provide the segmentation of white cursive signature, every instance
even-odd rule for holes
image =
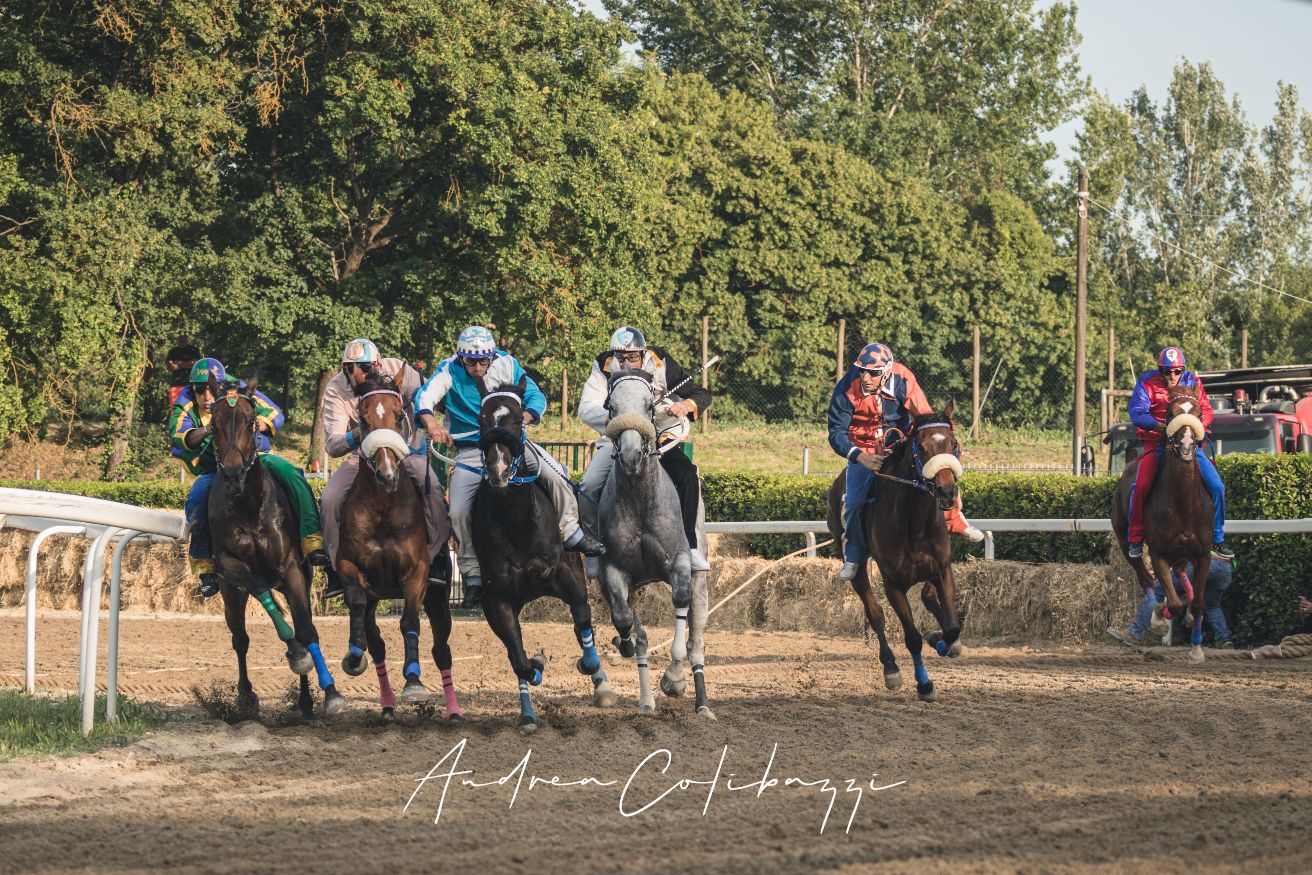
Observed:
[[[646,755],[623,782],[618,799],[618,813],[625,818],[638,816],[667,800],[674,794],[696,788],[707,789],[701,816],[706,817],[718,787],[731,794],[754,790],[757,800],[768,790],[783,787],[813,788],[828,797],[818,833],[824,834],[840,794],[852,797],[852,807],[843,833],[849,833],[865,794],[903,786],[907,781],[876,785],[877,773],[872,773],[869,780],[817,778],[810,780],[798,777],[778,778],[771,775],[778,753],[776,742],[759,778],[744,784],[735,784],[736,772],[724,773],[730,745],[724,744],[713,776],[703,779],[684,777],[674,781],[656,795],[643,801],[629,798],[637,793],[633,784],[649,767],[656,766],[660,775],[667,775],[674,763],[674,755],[668,748],[660,748]],[[534,751],[530,748],[506,774],[487,781],[473,780],[474,770],[459,768],[469,740],[462,738],[422,777],[415,780],[417,785],[403,808],[404,814],[432,781],[440,788],[433,823],[438,827],[453,781],[459,778],[457,786],[473,789],[513,786],[507,808],[513,808],[526,782],[529,793],[538,787],[613,787],[621,784],[620,780],[603,780],[592,776],[563,781],[558,774],[546,779],[529,771]]]

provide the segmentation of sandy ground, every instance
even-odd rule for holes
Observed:
[[[262,721],[230,726],[207,717],[191,698],[190,685],[236,677],[225,626],[214,618],[124,618],[122,688],[135,697],[176,707],[177,722],[131,746],[76,758],[0,765],[0,871],[373,872],[854,872],[1307,871],[1312,864],[1312,661],[1264,663],[1217,659],[1193,667],[1175,657],[1101,648],[1051,649],[968,647],[963,659],[928,663],[941,695],[934,705],[915,700],[909,659],[902,659],[906,688],[884,691],[875,654],[858,640],[788,633],[710,633],[708,679],[718,721],[693,716],[690,699],[659,699],[655,716],[636,713],[636,672],[606,647],[607,669],[623,701],[602,712],[589,706],[590,684],[574,672],[575,644],[562,624],[530,624],[525,639],[550,657],[545,684],[534,692],[543,728],[529,737],[516,731],[514,685],[503,651],[482,622],[460,621],[453,636],[457,682],[468,720],[458,725],[404,706],[390,726],[379,720],[372,670],[356,680],[337,674],[351,709],[316,726],[299,725],[282,701],[291,676],[271,628],[253,625],[251,666],[263,703]],[[39,684],[70,689],[75,685],[77,619],[44,615],[39,627]],[[22,681],[21,615],[0,614],[0,685]],[[324,617],[319,625],[335,668],[346,638],[344,620]],[[383,621],[398,675],[399,632],[389,617]],[[833,781],[836,791],[785,783],[789,779]],[[425,639],[425,681],[435,685]]]

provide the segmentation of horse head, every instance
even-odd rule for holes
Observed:
[[[237,380],[230,380],[220,383],[211,375],[209,379],[209,386],[215,400],[211,409],[211,423],[216,461],[226,480],[231,493],[236,497],[243,493],[247,476],[257,458],[255,437],[258,426],[255,404],[255,381],[251,380],[243,388]]]
[[[652,373],[639,369],[626,369],[612,374],[609,379],[606,405],[609,416],[605,434],[615,445],[620,464],[627,476],[636,477],[642,474],[648,457],[656,452],[656,433],[654,422],[656,399],[653,392]]]
[[[910,435],[911,451],[920,477],[931,484],[938,506],[942,511],[954,508],[958,497],[957,482],[963,471],[959,458],[960,450],[951,419],[955,404],[950,400],[943,411],[920,415],[915,418]]]
[[[479,448],[483,457],[484,478],[496,489],[509,486],[523,462],[524,451],[524,396],[527,382],[526,377],[521,377],[517,384],[505,384],[490,392],[481,377],[476,384],[482,397],[479,418],[480,435]]]
[[[1177,385],[1169,389],[1166,420],[1167,443],[1181,460],[1192,461],[1205,433],[1204,426],[1198,414],[1201,410],[1198,386],[1188,387]]]
[[[359,384],[353,387],[357,417],[364,435],[361,445],[361,452],[380,486],[387,492],[394,492],[399,481],[402,461],[410,454],[410,448],[407,439],[410,429],[410,423],[406,416],[404,400],[392,378],[374,370]]]

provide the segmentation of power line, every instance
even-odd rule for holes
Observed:
[[[1151,232],[1134,227],[1131,221],[1090,197],[1087,197],[1088,202],[1102,210],[1112,218],[1123,224],[1135,233],[1141,233],[1205,265],[1228,274],[1243,282],[1307,304],[1312,305],[1312,300],[1295,295],[1253,279],[1187,250],[1175,243]]]

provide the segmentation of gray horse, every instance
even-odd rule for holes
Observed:
[[[598,510],[600,535],[607,548],[600,562],[600,579],[618,635],[613,642],[623,657],[636,657],[640,685],[639,710],[647,714],[655,710],[648,663],[648,637],[630,602],[637,590],[649,582],[663,580],[670,584],[675,612],[675,635],[671,649],[671,661],[661,680],[661,690],[669,697],[681,696],[686,687],[683,659],[691,660],[695,689],[695,713],[714,719],[706,693],[704,678],[704,635],[708,613],[707,572],[693,573],[675,486],[657,460],[657,436],[653,422],[656,404],[649,372],[628,369],[610,376],[606,436],[614,442],[617,460],[601,493]],[[699,506],[697,531],[699,548],[705,553],[704,508]]]

